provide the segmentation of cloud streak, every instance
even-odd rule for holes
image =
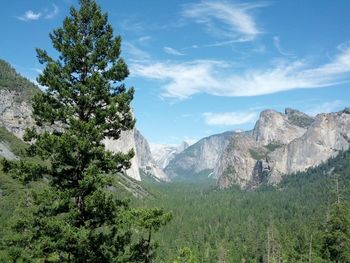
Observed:
[[[167,54],[179,56],[183,56],[184,54],[184,53],[177,50],[173,48],[169,47],[164,47],[163,49]]]
[[[325,102],[321,104],[315,106],[307,110],[306,109],[306,113],[312,116],[314,116],[320,113],[328,113],[336,111],[341,109],[345,107],[346,105],[346,103],[344,101],[340,100],[335,100],[333,101]]]
[[[280,38],[278,36],[274,36],[273,39],[273,43],[275,47],[280,54],[284,56],[294,56],[294,54],[285,50],[282,48]]]
[[[185,99],[196,94],[204,93],[212,95],[232,97],[245,96],[253,96],[264,95],[296,89],[317,88],[331,86],[341,83],[350,81],[350,47],[342,49],[336,56],[327,63],[317,66],[313,66],[303,60],[284,61],[263,69],[250,69],[240,74],[236,73],[229,73],[233,71],[229,64],[223,61],[201,60],[181,63],[165,62],[156,62],[141,64],[131,64],[131,71],[133,75],[161,81],[163,89],[161,96],[179,99]]]
[[[207,112],[202,114],[205,119],[206,124],[213,126],[229,126],[240,125],[248,123],[252,123],[257,119],[258,115],[256,112],[252,112],[251,111],[247,112],[231,112],[217,113]]]
[[[42,15],[42,13],[40,12],[35,13],[34,11],[30,10],[26,11],[22,16],[17,17],[19,20],[27,22],[28,21],[38,20]]]
[[[182,14],[183,17],[194,20],[196,23],[204,25],[209,33],[217,37],[220,36],[229,39],[229,41],[225,41],[221,43],[243,42],[254,40],[262,31],[258,27],[254,18],[249,12],[254,9],[266,6],[266,3],[260,3],[234,4],[225,2],[213,1],[205,1],[195,4],[189,4],[185,5]]]
[[[59,10],[59,9],[54,3],[53,6],[53,10],[51,11],[47,11],[45,17],[47,19],[51,19],[55,17],[57,14],[58,16]]]
[[[53,3],[53,8],[51,11],[48,9],[47,9],[42,12],[35,12],[31,10],[27,10],[23,15],[16,17],[20,20],[26,22],[38,20],[43,18],[47,19],[51,19],[58,15],[59,11],[59,8],[54,4]]]

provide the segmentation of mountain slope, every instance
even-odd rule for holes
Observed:
[[[165,173],[171,178],[179,176],[184,177],[191,176],[195,175],[204,171],[210,171],[216,167],[218,161],[220,156],[224,150],[227,146],[234,132],[229,131],[221,134],[218,134],[207,137],[200,140],[183,151],[179,154],[174,157],[165,168]]]
[[[180,144],[181,145],[175,146],[173,146],[161,144],[151,144],[150,147],[151,152],[154,160],[159,167],[163,169],[170,163],[170,161],[174,159],[176,155],[180,153],[189,147],[191,145],[187,142],[185,141]]]
[[[25,78],[21,76],[6,62],[0,59],[0,126],[4,127],[20,138],[23,137],[24,129],[34,124],[31,114],[32,109],[30,103],[31,100],[35,93],[40,92],[40,90],[32,83]]]
[[[218,187],[225,188],[237,184],[244,188],[254,188],[265,182],[272,184],[276,184],[280,182],[284,175],[306,170],[307,168],[317,166],[328,159],[337,155],[339,151],[349,149],[350,141],[350,110],[346,109],[340,112],[325,114],[320,114],[313,118],[306,115],[295,110],[288,109],[284,114],[271,110],[267,110],[262,112],[254,128],[252,135],[239,134],[233,137],[229,145],[226,149],[221,157],[215,170],[215,173],[218,178]]]

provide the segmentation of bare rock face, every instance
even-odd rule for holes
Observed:
[[[349,149],[350,145],[350,115],[346,110],[338,113],[320,114],[316,116],[315,120],[304,135],[285,146],[270,154],[269,158],[271,163],[271,167],[272,175],[270,179],[271,183],[277,183],[281,180],[281,176],[299,171],[303,171],[310,167],[313,167],[318,165],[330,158],[336,156],[340,151]]]
[[[0,141],[0,157],[2,157],[9,160],[15,160],[19,158],[11,151],[11,150],[9,146],[6,142]]]
[[[127,131],[123,131],[120,136],[119,140],[105,139],[104,142],[107,149],[113,152],[120,152],[127,153],[129,150],[134,149],[135,156],[131,160],[131,167],[125,171],[128,176],[136,180],[141,181],[140,170],[141,169],[148,175],[152,176],[162,181],[166,181],[169,179],[162,170],[155,163],[153,159],[151,154],[149,145],[147,141],[135,127],[133,130]]]
[[[120,152],[126,153],[133,149],[136,149],[136,145],[134,133],[134,128],[133,130],[127,131],[122,131],[121,134],[120,138],[117,140],[109,139],[105,139],[104,142],[106,149],[115,153]],[[135,155],[131,160],[131,167],[127,170],[125,171],[128,176],[138,181],[141,181],[140,172],[139,174],[139,169],[140,163],[139,165],[137,154],[135,153],[136,157]]]
[[[271,110],[266,110],[261,112],[259,120],[257,122],[253,131],[253,136],[257,142],[258,142],[262,145],[266,145],[270,143],[277,143],[286,144],[295,139],[299,137],[305,133],[306,129],[294,124],[288,120],[288,115],[284,114]]]
[[[165,169],[165,173],[171,178],[178,176],[189,176],[194,175],[206,170],[213,170],[217,165],[219,158],[229,143],[230,139],[234,132],[227,132],[225,133],[219,134],[204,138],[189,147],[176,156],[169,163]]]
[[[6,89],[0,89],[0,126],[2,126],[19,138],[22,138],[25,129],[34,125],[34,121],[31,116],[32,112],[32,108],[30,104],[26,101],[20,99],[21,94],[19,92],[13,91]]]
[[[148,175],[157,179],[157,180],[164,181],[169,181],[169,179],[162,169],[162,168],[158,166],[152,155],[150,146],[148,142],[137,129],[135,129],[134,134],[135,141],[136,147],[136,155],[138,159],[139,167],[141,169]]]
[[[184,141],[180,145],[176,146],[167,145],[163,144],[151,144],[150,147],[153,159],[160,168],[164,169],[170,162],[172,160],[176,157],[176,155],[180,153],[189,147],[190,145],[189,143]]]
[[[254,149],[256,146],[256,142],[253,137],[242,133],[232,136],[230,142],[218,161],[217,165],[215,168],[214,173],[218,179],[218,184],[220,188],[226,188],[234,184],[245,186],[249,183],[252,176],[252,170],[247,169],[246,167],[249,167],[253,169],[256,163],[255,159],[252,158],[251,154],[248,149]]]
[[[299,171],[303,171],[310,167],[317,166],[328,159],[337,155],[339,151],[349,149],[350,145],[350,115],[347,109],[341,112],[317,115],[314,119],[298,111],[287,109],[285,114],[280,113],[269,110],[262,112],[260,117],[251,136],[234,136],[219,161],[218,166],[215,170],[215,173],[218,178],[218,186],[222,188],[228,187],[233,184],[237,184],[244,188],[254,188],[258,186],[263,182],[271,184],[276,184],[280,182],[283,176]]]

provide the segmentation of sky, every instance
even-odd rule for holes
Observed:
[[[122,55],[129,67],[130,74],[125,83],[136,91],[134,100],[132,104],[137,122],[136,126],[150,143],[177,145],[185,140],[194,141],[210,135],[230,130],[251,130],[263,109],[274,109],[282,113],[287,106],[314,115],[323,112],[338,111],[350,105],[350,0],[328,0],[238,1],[226,0],[201,1],[167,0],[99,0],[98,3],[107,14],[116,35],[122,36]],[[13,0],[0,2],[0,58],[5,59],[21,74],[34,82],[43,67],[36,58],[35,47],[45,49],[51,56],[57,56],[48,34],[61,25],[65,16],[69,15],[69,6],[77,6],[77,0]]]

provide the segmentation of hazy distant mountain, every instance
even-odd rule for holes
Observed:
[[[200,140],[196,143],[190,146],[180,153],[176,155],[168,164],[165,169],[165,173],[171,178],[178,176],[192,176],[204,171],[208,171],[213,170],[216,166],[219,158],[222,153],[227,146],[234,132],[229,131],[221,134],[218,134],[207,137]]]
[[[168,165],[171,160],[175,158],[175,156],[183,151],[190,146],[190,142],[183,141],[180,145],[176,146],[172,146],[163,144],[152,144],[151,143],[150,148],[153,158],[158,166],[163,169]]]

